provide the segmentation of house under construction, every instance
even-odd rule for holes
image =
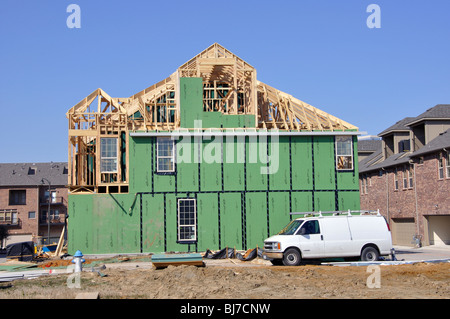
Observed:
[[[182,65],[169,77],[128,98],[114,98],[98,88],[68,111],[69,133],[68,146],[69,154],[68,185],[69,189],[68,222],[69,253],[79,249],[85,253],[116,253],[182,251],[201,251],[233,247],[244,249],[261,246],[266,237],[279,231],[290,219],[290,212],[359,209],[359,197],[357,147],[358,128],[294,97],[257,80],[256,69],[220,45],[216,43]]]

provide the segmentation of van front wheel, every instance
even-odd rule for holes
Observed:
[[[376,248],[372,247],[369,246],[369,247],[364,248],[361,254],[361,260],[364,261],[377,261],[379,258],[379,254]]]
[[[285,250],[283,257],[283,265],[288,266],[298,266],[301,262],[301,257],[300,252],[296,249],[292,248]]]

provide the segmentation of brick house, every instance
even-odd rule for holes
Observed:
[[[53,162],[49,163],[0,163],[0,225],[5,225],[10,235],[1,246],[5,246],[10,243],[33,240],[37,244],[41,239],[43,243],[47,243],[49,234],[50,243],[57,242],[64,227],[67,211],[67,163]],[[50,205],[50,219],[47,213]],[[48,225],[50,220],[50,234]]]
[[[381,143],[377,149],[360,161],[359,168],[361,209],[378,209],[387,219],[391,227],[394,244],[411,246],[418,242],[415,238],[419,238],[422,245],[450,245],[450,161],[449,157],[450,147],[450,105],[437,105],[416,117],[408,117],[399,121],[379,134],[381,138]],[[364,143],[359,143],[364,149]]]

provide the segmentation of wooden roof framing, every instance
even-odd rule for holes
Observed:
[[[179,77],[202,77],[204,82],[215,86],[215,82],[228,83],[229,91],[222,99],[219,105],[219,111],[228,114],[254,114],[257,120],[257,128],[273,128],[281,130],[311,131],[318,130],[357,130],[358,128],[313,106],[257,80],[255,68],[219,44],[215,43],[179,67],[175,72],[165,79],[127,98],[112,98],[101,89],[97,89],[69,110],[66,114],[72,124],[68,129],[94,129],[96,124],[89,116],[93,113],[103,114],[110,121],[119,120],[118,113],[128,116],[128,128],[133,130],[140,129],[159,129],[164,128],[169,130],[179,128],[179,94],[174,94],[178,91]],[[171,123],[161,123],[155,120],[155,116],[151,109],[161,106],[175,112],[175,121]],[[244,108],[238,110],[238,93],[243,94],[246,102]],[[140,125],[136,126],[135,121],[130,117],[137,112],[141,114]],[[97,97],[99,103],[95,109],[91,105]],[[165,103],[160,102],[161,97],[165,97]],[[73,125],[84,121],[84,125]],[[174,92],[170,97],[168,92]],[[225,102],[228,107],[224,108]]]

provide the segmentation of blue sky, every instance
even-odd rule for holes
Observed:
[[[165,78],[185,62],[216,41],[255,67],[260,80],[359,127],[361,131],[375,135],[406,116],[416,116],[438,103],[450,103],[450,0],[418,1],[345,0],[245,1],[185,1],[39,0],[2,0],[0,8],[0,162],[30,162],[67,161],[67,128],[66,111],[96,89],[100,87],[113,97],[127,97]],[[73,2],[81,7],[81,29],[69,29],[66,24],[67,6]],[[378,4],[381,10],[381,29],[367,28],[367,5]]]

